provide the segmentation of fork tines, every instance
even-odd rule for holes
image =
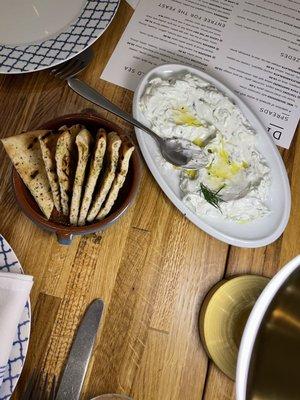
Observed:
[[[51,69],[50,74],[63,80],[67,80],[69,78],[73,77],[86,68],[88,64],[89,64],[93,57],[93,53],[91,48],[87,48],[81,53],[75,57],[58,65]]]

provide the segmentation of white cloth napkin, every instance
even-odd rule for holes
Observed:
[[[6,272],[0,272],[0,386],[2,383],[4,374],[7,364],[18,325],[25,305],[28,299],[33,283],[33,277],[31,276],[21,274]]]

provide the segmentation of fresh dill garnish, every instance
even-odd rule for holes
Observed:
[[[225,202],[219,194],[219,192],[223,189],[225,185],[221,186],[217,191],[213,191],[207,187],[207,186],[202,183],[200,183],[200,189],[203,195],[204,199],[214,207],[216,208],[222,213],[219,203],[224,202]]]

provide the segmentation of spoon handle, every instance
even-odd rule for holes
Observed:
[[[153,137],[159,144],[162,139],[150,129],[122,110],[117,106],[111,102],[97,91],[84,82],[76,78],[69,78],[67,81],[70,88],[74,90],[78,94],[84,98],[112,113],[131,124],[144,131]]]

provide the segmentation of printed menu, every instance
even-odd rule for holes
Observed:
[[[133,8],[135,9],[137,6],[139,0],[126,0],[129,5]]]
[[[277,145],[288,148],[295,132],[299,118],[300,78],[299,74],[300,16],[300,1],[293,0],[221,0],[140,0],[131,20],[118,44],[101,77],[106,80],[131,90],[135,89],[141,77],[155,66],[165,63],[173,63],[190,65],[208,73],[225,84],[241,97],[263,122],[267,130]]]

